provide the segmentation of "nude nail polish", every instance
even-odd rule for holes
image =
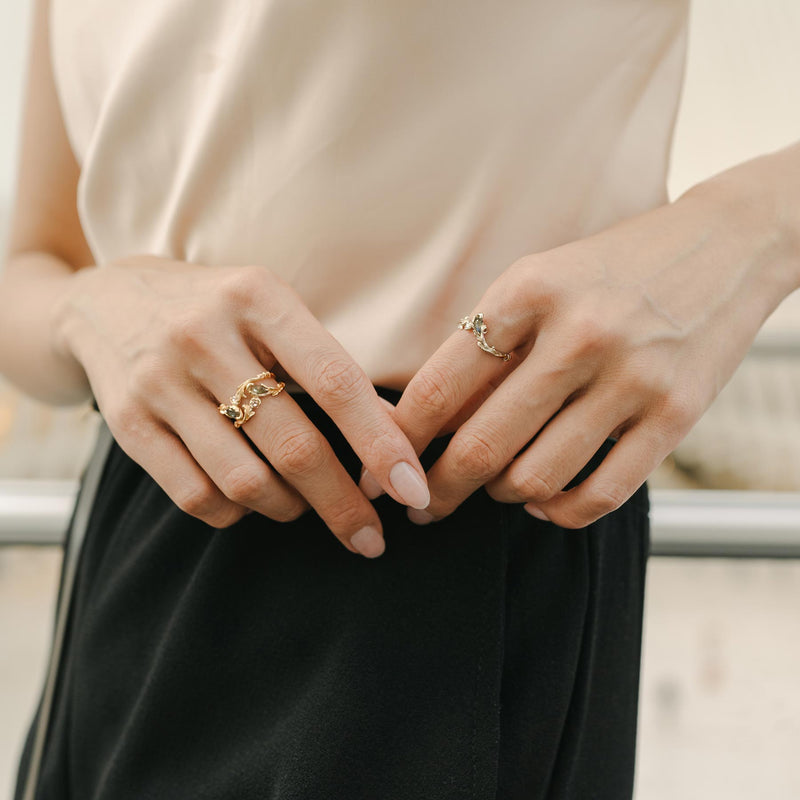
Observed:
[[[540,520],[545,521],[550,521],[549,518],[542,510],[535,506],[530,504],[524,504],[524,510],[531,515]]]
[[[426,483],[408,462],[399,462],[391,469],[389,477],[391,485],[406,505],[416,509],[425,509],[430,503],[430,494]]]
[[[384,493],[384,489],[368,470],[365,470],[359,482],[359,487],[366,497],[372,500],[376,498]]]
[[[419,525],[426,525],[433,521],[434,517],[429,513],[427,511],[413,508],[407,508],[407,515],[410,521]]]
[[[369,558],[374,558],[379,556],[385,551],[385,543],[383,538],[376,528],[369,526],[365,526],[352,536],[350,540],[350,544],[363,555]]]

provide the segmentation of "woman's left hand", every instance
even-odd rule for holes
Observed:
[[[675,202],[624,222],[594,236],[516,261],[492,283],[469,316],[482,311],[487,325],[486,342],[512,357],[507,361],[478,349],[474,333],[456,329],[409,382],[393,414],[419,454],[436,435],[456,431],[444,452],[427,474],[432,500],[426,511],[409,510],[409,518],[422,524],[447,516],[481,485],[498,502],[525,503],[529,513],[568,528],[583,527],[621,505],[684,437],[734,372],[767,315],[794,286],[794,257],[769,209],[755,209],[755,202],[734,201],[712,181],[710,187],[694,189]],[[562,491],[610,436],[618,440],[600,466],[577,487]]]

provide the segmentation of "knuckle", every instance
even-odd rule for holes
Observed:
[[[289,429],[275,445],[274,452],[275,465],[281,473],[297,476],[306,474],[322,467],[326,459],[325,444],[320,434],[312,430],[302,429]]]
[[[619,392],[618,399],[620,403],[631,397],[647,399],[656,403],[663,402],[669,390],[669,382],[666,376],[652,374],[650,370],[638,368],[628,370],[620,375],[618,388]]]
[[[609,325],[604,315],[584,312],[573,317],[570,323],[572,338],[573,352],[580,356],[588,357],[598,354],[613,348],[618,342],[619,338],[615,330]]]
[[[174,314],[166,324],[164,332],[168,348],[179,353],[183,356],[190,355],[195,357],[204,353],[210,349],[207,340],[209,325],[208,315],[194,310],[187,312]]]
[[[325,520],[332,532],[339,534],[348,534],[355,533],[367,523],[362,505],[358,501],[350,499],[341,499],[337,504],[326,510],[325,515]]]
[[[686,432],[699,418],[701,411],[695,397],[689,392],[672,391],[665,394],[661,402],[662,414],[669,428],[677,429],[679,433]]]
[[[540,470],[520,469],[509,473],[509,482],[513,491],[526,501],[545,502],[556,496],[560,491],[560,487],[554,477]]]
[[[156,352],[147,352],[139,355],[128,371],[128,383],[130,392],[133,397],[143,400],[151,400],[160,394],[171,377],[163,356]]]
[[[215,520],[220,516],[220,512],[230,513],[230,505],[220,502],[220,497],[218,493],[211,485],[202,483],[192,482],[175,493],[173,500],[176,506],[182,511],[190,515],[204,520],[212,524],[209,520]]]
[[[581,514],[573,510],[563,510],[554,514],[550,517],[552,521],[561,528],[570,529],[578,529],[583,528],[590,524],[596,518],[589,515]]]
[[[539,280],[540,276],[547,276],[548,272],[541,258],[540,254],[532,253],[534,254],[527,254],[517,258],[509,264],[504,273],[507,276],[521,289]]]
[[[254,298],[271,274],[266,268],[255,265],[247,265],[225,271],[220,280],[220,290],[222,297],[235,306],[239,308],[250,305]]]
[[[126,399],[103,407],[103,414],[111,431],[115,433],[116,438],[123,436],[141,443],[145,443],[150,439],[149,426],[147,418],[139,404],[131,399]]]
[[[297,501],[284,504],[271,510],[268,516],[274,520],[280,522],[291,522],[296,520],[307,510],[308,506],[304,501],[298,499]]]
[[[500,319],[529,316],[531,304],[539,308],[550,301],[555,290],[555,285],[551,275],[552,270],[545,267],[537,254],[522,257],[513,262],[490,286],[486,294],[486,303],[483,299],[480,305],[490,308],[495,308],[499,314],[493,314],[493,318]]]
[[[451,444],[455,461],[460,474],[470,481],[484,482],[494,475],[501,467],[499,455],[496,451],[496,447],[492,442],[490,438],[479,432],[473,432],[466,435],[455,438]]]
[[[414,377],[411,389],[411,395],[414,403],[422,414],[435,418],[439,418],[448,413],[452,407],[457,394],[456,388],[457,380],[454,371],[446,365],[438,365],[436,371],[422,370]]]
[[[628,497],[628,493],[622,485],[611,482],[596,483],[590,490],[587,495],[574,502],[566,503],[560,508],[551,512],[551,520],[561,527],[569,529],[578,529],[586,527],[605,515],[614,511],[620,507]]]
[[[336,357],[327,358],[320,363],[315,372],[317,386],[322,396],[329,402],[337,402],[348,401],[363,385],[366,379],[364,374],[355,362],[345,358]]]
[[[554,270],[550,259],[541,254],[529,254],[518,259],[512,263],[507,272],[516,277],[515,287],[518,291],[518,296],[525,299],[528,303],[535,299],[536,303],[549,307],[555,306],[561,298],[562,290],[559,274],[559,270]]]
[[[395,454],[400,454],[404,452],[403,444],[397,437],[393,431],[384,427],[377,428],[370,426],[363,431],[363,444],[360,448],[361,461],[365,464],[394,464]]]
[[[594,519],[596,519],[619,508],[625,501],[628,494],[622,486],[616,483],[604,482],[597,484],[592,488],[588,505],[589,507],[588,511],[592,514]]]
[[[220,488],[227,497],[235,502],[249,506],[263,498],[268,490],[269,477],[266,471],[246,464],[241,464],[232,468],[227,474]]]
[[[238,522],[245,514],[244,510],[231,505],[225,505],[215,512],[202,518],[205,523],[211,527],[219,529],[227,528]]]

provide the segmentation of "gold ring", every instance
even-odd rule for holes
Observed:
[[[472,330],[476,337],[476,343],[480,349],[504,360],[507,361],[511,358],[511,354],[502,352],[487,343],[485,337],[488,327],[484,321],[483,313],[476,313],[471,320],[468,315],[461,319],[458,328],[464,330]]]
[[[262,397],[278,395],[285,388],[285,382],[280,382],[274,387],[259,383],[259,381],[270,378],[274,379],[275,375],[267,370],[252,378],[247,380],[240,384],[235,393],[231,396],[229,404],[220,404],[218,408],[219,412],[233,421],[235,428],[239,428],[254,415],[256,409],[262,403]]]

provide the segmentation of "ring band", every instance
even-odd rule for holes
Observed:
[[[477,344],[479,348],[495,356],[507,361],[511,358],[511,354],[502,352],[487,343],[485,337],[488,328],[484,320],[483,314],[479,312],[475,314],[473,318],[466,316],[460,320],[458,327],[463,330],[472,331],[475,335]]]
[[[239,428],[254,415],[256,409],[262,403],[262,397],[278,395],[285,388],[285,382],[280,382],[274,387],[259,383],[259,381],[270,378],[274,379],[275,375],[267,370],[252,378],[247,380],[240,384],[235,393],[231,396],[229,404],[222,403],[218,407],[219,412],[233,421],[235,428]]]

